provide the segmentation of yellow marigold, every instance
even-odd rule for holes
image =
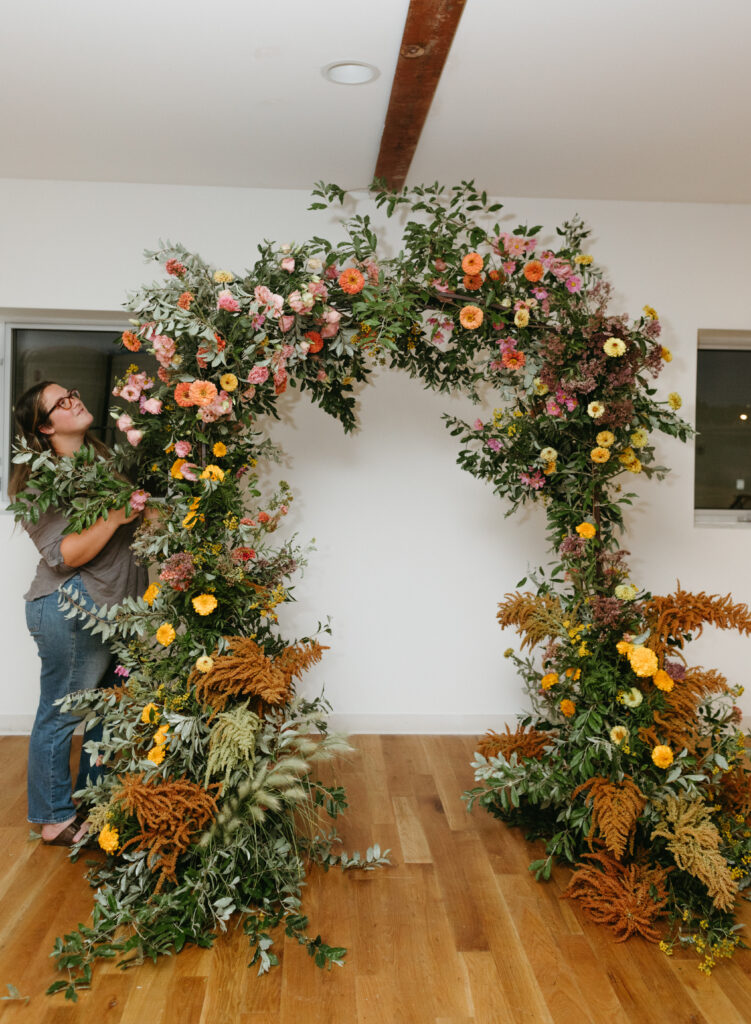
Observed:
[[[558,673],[551,672],[544,675],[541,679],[541,686],[544,690],[548,690],[553,686],[558,683],[559,679]]]
[[[543,473],[548,476],[549,476],[555,473],[557,469],[557,463],[554,461],[550,461],[544,465],[543,469]]]
[[[199,615],[204,616],[211,614],[216,608],[218,603],[216,597],[212,594],[200,594],[193,598],[191,602],[194,609]]]
[[[629,731],[625,726],[617,725],[610,730],[610,738],[613,743],[619,745],[628,739],[629,735]]]
[[[169,646],[174,641],[176,634],[172,625],[168,623],[163,623],[158,629],[156,633],[156,638],[158,642],[164,646]]]
[[[615,436],[611,431],[605,430],[599,432],[596,436],[596,442],[599,447],[608,448],[614,444],[615,440]]]
[[[593,261],[593,257],[588,254],[578,254],[574,259],[574,263],[578,265],[586,266],[590,265]]]
[[[630,664],[636,675],[642,677],[649,677],[654,676],[658,669],[658,661],[657,656],[654,651],[642,645],[631,645],[631,649],[627,652]]]
[[[528,326],[530,317],[528,309],[524,308],[521,308],[516,311],[514,318],[514,324],[518,327],[522,328]]]
[[[596,534],[596,527],[591,523],[585,521],[576,526],[575,531],[581,537],[585,539],[592,539]]]
[[[174,479],[183,480],[184,478],[181,471],[183,465],[185,464],[186,460],[182,458],[178,458],[173,463],[170,470],[170,474]]]
[[[663,346],[661,349],[661,357],[663,361],[667,362],[671,362],[673,358],[672,353],[669,348]]]
[[[666,745],[658,745],[653,748],[651,756],[653,762],[658,768],[667,769],[673,762],[673,754],[671,748]]]
[[[680,395],[676,392],[671,392],[668,396],[668,403],[673,410],[676,411],[681,408],[682,404],[682,400]]]
[[[211,464],[206,466],[200,475],[201,479],[207,479],[220,482],[223,481],[225,474],[223,469],[216,465]]]
[[[112,854],[117,851],[120,842],[118,830],[108,823],[101,830],[98,837],[98,844],[107,854]]]
[[[674,680],[670,677],[668,673],[661,669],[658,669],[653,678],[654,684],[661,690],[665,692],[670,692],[674,686]]]
[[[566,668],[565,675],[568,677],[573,679],[573,681],[578,681],[581,676],[581,669],[579,668],[574,669],[573,667]]]
[[[480,327],[484,319],[484,315],[481,309],[475,305],[467,305],[462,308],[459,318],[461,324],[465,329],[472,330]]]
[[[223,270],[217,270],[213,276],[215,282],[219,284],[228,284],[234,282],[234,277],[231,272]]]
[[[643,312],[648,319],[654,320],[658,319],[658,315],[655,309],[648,305],[643,306]]]
[[[151,607],[156,599],[161,589],[160,583],[151,583],[143,595],[143,600]]]
[[[160,713],[156,704],[150,702],[142,709],[141,716],[141,723],[156,723],[160,717]]]
[[[238,385],[238,379],[234,373],[226,373],[220,377],[220,387],[227,392],[231,392],[237,389]]]
[[[610,453],[609,449],[602,447],[596,447],[590,451],[590,457],[593,462],[602,464],[608,461],[610,457]]]
[[[147,756],[147,759],[155,765],[160,765],[164,760],[166,751],[163,745],[152,747]]]
[[[642,428],[637,428],[630,436],[631,448],[640,449],[646,446],[649,436],[647,431]]]
[[[634,461],[638,461],[635,453],[631,447],[627,447],[618,456],[620,462],[625,466]]]
[[[642,463],[638,458],[634,458],[634,459],[626,464],[625,468],[630,472],[636,474],[641,472],[642,468]]]
[[[195,668],[200,672],[206,674],[213,668],[214,662],[213,658],[207,655],[202,655],[195,661]]]
[[[156,730],[152,741],[155,746],[165,746],[168,741],[167,733],[169,730],[169,726],[166,722]]]
[[[575,705],[570,699],[565,699],[560,702],[559,707],[560,711],[564,716],[569,718],[573,716],[575,712]]]
[[[216,442],[213,446],[212,450],[212,454],[216,457],[224,457],[227,453],[227,449],[226,445],[222,442]]]

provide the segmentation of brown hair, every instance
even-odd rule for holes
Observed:
[[[39,430],[48,420],[49,412],[44,408],[43,395],[46,388],[57,382],[51,381],[42,381],[29,388],[17,399],[14,409],[14,416],[18,440],[25,442],[28,447],[37,452],[49,451],[55,455],[55,450],[50,437]],[[8,489],[11,498],[26,487],[31,471],[30,463],[25,463],[14,465]],[[108,455],[110,450],[87,430],[84,436],[84,442],[94,447],[99,454]]]

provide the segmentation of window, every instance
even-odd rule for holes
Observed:
[[[697,397],[695,453],[695,522],[699,525],[707,525],[751,523],[751,332],[701,330],[699,334],[697,361]]]
[[[60,321],[56,324],[9,322],[5,325],[5,393],[8,397],[0,438],[2,489],[3,499],[7,498],[7,488],[11,465],[11,449],[14,438],[13,409],[17,397],[30,387],[42,380],[52,380],[67,388],[78,388],[84,402],[93,415],[92,433],[109,445],[122,438],[108,414],[115,379],[124,375],[129,365],[137,359],[139,367],[154,375],[157,367],[154,357],[139,351],[137,358],[116,343],[126,325],[119,315],[114,323],[68,324]]]

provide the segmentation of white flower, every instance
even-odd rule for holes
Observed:
[[[539,457],[542,462],[547,463],[556,461],[558,454],[557,450],[550,446],[547,446],[540,451]]]
[[[638,593],[638,588],[632,584],[621,584],[615,587],[615,597],[624,601],[633,601]]]
[[[279,246],[280,253],[288,254],[291,250],[292,246],[288,243],[284,243]]]
[[[592,401],[587,407],[587,413],[591,418],[596,419],[600,418],[605,413],[605,407],[600,401]]]
[[[628,707],[635,708],[641,704],[643,700],[643,694],[637,687],[633,687],[626,691],[621,691],[620,696],[621,702]]]
[[[309,258],[306,262],[306,267],[309,272],[314,272],[322,269],[323,264],[321,259],[316,258]]]

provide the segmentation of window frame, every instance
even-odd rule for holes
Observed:
[[[697,364],[699,350],[751,351],[751,330],[725,329],[699,329],[697,333]],[[742,529],[751,526],[751,509],[715,509],[697,508],[694,504],[694,526],[698,527]],[[695,502],[696,475],[696,436],[694,442],[694,471],[692,484],[693,498]],[[696,386],[696,404],[698,409],[699,395],[698,366],[697,367]]]
[[[13,331],[18,329],[27,330],[61,330],[87,332],[104,331],[121,332],[129,328],[127,313],[120,311],[90,311],[26,310],[4,309],[0,311],[0,480],[0,514],[8,514],[8,485],[11,469],[9,452],[13,434],[12,407],[13,365]]]

